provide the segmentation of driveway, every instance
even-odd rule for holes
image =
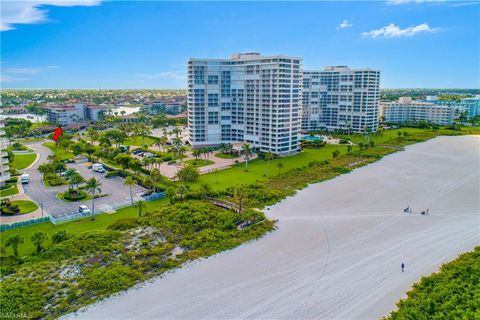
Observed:
[[[68,203],[61,200],[56,197],[57,194],[68,189],[68,186],[47,187],[43,184],[42,175],[38,170],[39,165],[46,162],[48,155],[53,154],[49,148],[42,146],[42,142],[37,142],[27,145],[39,154],[39,160],[31,167],[24,171],[30,175],[30,183],[23,186],[24,192],[34,201],[38,204],[43,204],[44,212],[55,217],[78,210],[79,204],[86,204],[90,207],[92,201]],[[124,180],[120,178],[113,178],[105,179],[104,175],[87,168],[88,163],[72,164],[67,164],[67,167],[78,170],[83,177],[87,180],[94,177],[101,182],[102,193],[108,194],[108,196],[96,199],[95,204],[96,208],[101,208],[108,211],[112,204],[130,199],[129,188],[123,185]],[[146,189],[137,186],[133,187],[133,196],[141,194]]]

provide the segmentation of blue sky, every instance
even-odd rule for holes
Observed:
[[[186,2],[147,1],[53,0],[38,0],[15,2],[1,0],[2,7],[1,42],[1,72],[3,88],[185,88],[185,63],[188,58],[216,58],[229,57],[233,52],[254,51],[265,55],[282,54],[303,57],[304,69],[320,69],[327,65],[347,65],[353,67],[369,67],[382,69],[382,88],[479,88],[480,66],[479,62],[480,52],[480,1],[405,0],[341,2]]]

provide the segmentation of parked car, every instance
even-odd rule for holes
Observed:
[[[144,157],[148,158],[155,157],[155,154],[148,152],[144,152],[143,155]]]
[[[119,148],[119,152],[124,153],[129,151],[130,150],[130,146],[121,145]]]
[[[21,183],[24,184],[28,184],[29,182],[29,174],[22,174],[21,177]]]
[[[85,205],[80,205],[79,208],[79,213],[86,214],[90,214],[91,212],[89,208]]]
[[[135,149],[136,150],[132,151],[132,154],[139,155],[139,154],[145,152],[141,149]]]
[[[103,173],[105,172],[105,170],[102,164],[98,163],[96,163],[92,165],[92,170],[96,172]]]

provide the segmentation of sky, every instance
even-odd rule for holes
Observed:
[[[186,61],[190,58],[228,58],[234,52],[257,52],[267,55],[281,54],[302,57],[304,69],[320,69],[329,65],[345,65],[355,68],[369,67],[381,70],[381,88],[480,88],[480,1],[415,0],[361,1],[258,2],[254,1],[234,2],[199,2],[68,0],[46,0],[12,1],[0,0],[1,6],[0,36],[1,40],[1,88],[186,88]]]

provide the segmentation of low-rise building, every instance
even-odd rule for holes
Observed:
[[[79,122],[92,121],[97,121],[101,120],[103,114],[107,109],[107,107],[99,105],[87,105],[80,103],[72,105],[50,105],[44,108],[47,110],[47,121],[54,123],[61,126],[66,126],[72,124],[78,124]]]
[[[48,106],[45,108],[47,112],[47,121],[54,123],[61,126],[65,126],[73,123],[77,123],[80,121],[84,121],[85,117],[85,105],[81,104],[77,104],[73,105],[60,105]]]
[[[414,101],[408,97],[401,97],[398,102],[386,102],[380,104],[380,116],[383,117],[385,123],[403,124],[407,123],[426,122],[439,125],[452,125],[455,115],[454,109],[447,106],[439,105],[433,103]]]
[[[108,108],[106,106],[98,105],[89,105],[85,107],[85,113],[84,117],[86,120],[93,121],[93,122],[100,121],[102,120],[104,115]]]

